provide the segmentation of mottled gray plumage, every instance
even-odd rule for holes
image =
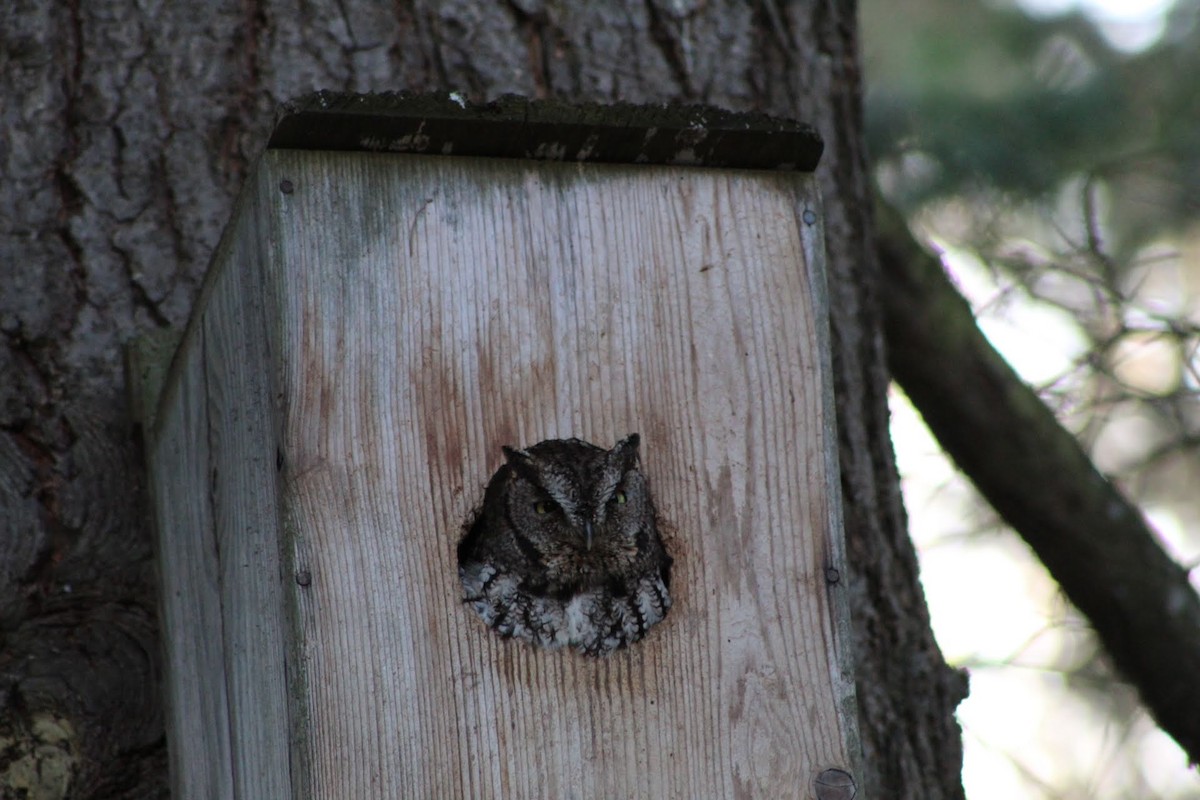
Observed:
[[[577,439],[543,441],[525,450],[503,447],[506,460],[489,481],[482,506],[458,547],[459,572],[467,602],[497,633],[548,647],[571,646],[588,655],[604,655],[642,638],[650,627],[663,619],[670,606],[669,571],[671,561],[662,544],[646,482],[638,467],[638,435],[633,433],[608,450]]]

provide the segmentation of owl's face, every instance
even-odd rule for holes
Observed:
[[[576,439],[543,441],[526,449],[504,448],[506,463],[494,473],[486,488],[483,505],[469,522],[456,550],[465,599],[485,623],[504,637],[515,637],[550,648],[568,645],[587,655],[605,655],[641,639],[652,626],[663,620],[672,603],[669,588],[671,560],[658,533],[653,505],[637,462],[638,436],[632,433],[609,450]]]
[[[520,549],[532,548],[529,554],[546,565],[551,573],[591,582],[622,573],[644,559],[651,544],[653,513],[643,477],[637,467],[638,435],[633,433],[608,450],[577,440],[545,441],[526,450],[503,448],[510,472],[504,507]]]

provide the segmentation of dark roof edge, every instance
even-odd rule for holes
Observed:
[[[733,112],[710,106],[674,104],[660,105],[573,103],[506,95],[487,103],[473,103],[454,92],[362,94],[315,92],[284,104],[267,147],[281,149],[342,150],[476,156],[615,163],[681,165],[812,172],[824,148],[819,134],[807,124],[758,112]]]

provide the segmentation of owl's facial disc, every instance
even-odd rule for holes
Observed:
[[[575,458],[547,457],[544,443],[525,449],[504,447],[503,452],[513,480],[514,492],[509,499],[532,505],[536,515],[534,522],[542,527],[545,535],[569,540],[572,547],[602,559],[615,547],[623,547],[623,539],[628,537],[624,521],[640,513],[641,505],[630,501],[630,485],[638,482],[637,466],[640,437],[634,433],[617,442],[610,451],[574,440],[570,442],[579,451]]]

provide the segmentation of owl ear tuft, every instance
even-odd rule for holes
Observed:
[[[534,480],[536,476],[536,471],[533,464],[533,459],[531,454],[527,450],[502,446],[502,450],[508,464],[514,471],[530,480]]]
[[[505,445],[501,447],[507,461],[512,462],[515,460],[529,461],[530,455],[526,450],[510,447]]]
[[[623,472],[636,467],[640,440],[639,433],[632,433],[616,443],[610,452],[610,463],[619,464]]]

